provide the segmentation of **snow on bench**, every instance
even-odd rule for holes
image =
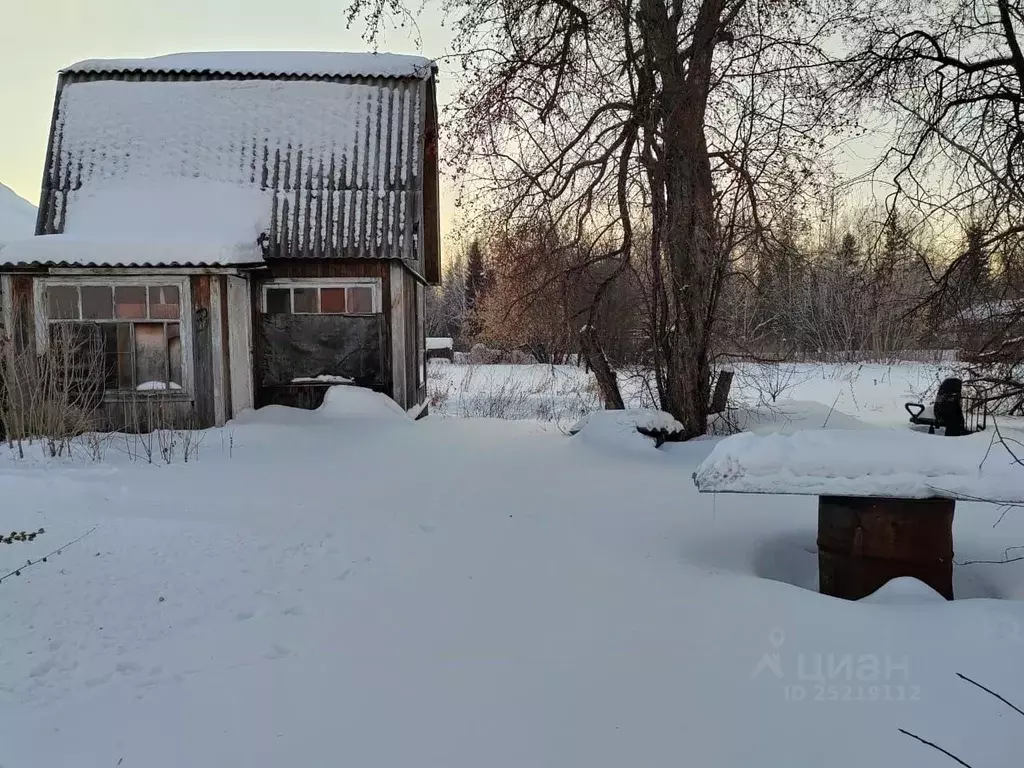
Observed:
[[[694,473],[694,482],[700,492],[813,495],[917,499],[938,498],[971,500],[982,499],[1008,503],[1024,503],[1024,467],[1017,465],[1002,447],[991,445],[991,436],[978,435],[944,439],[912,431],[881,430],[813,430],[767,435],[740,434],[722,440]]]
[[[813,430],[784,435],[739,434],[721,441],[694,473],[694,481],[700,492],[818,495],[818,531],[817,535],[819,590],[824,594],[847,599],[862,599],[895,578],[914,577],[948,599],[953,599],[953,522],[956,500],[984,500],[1024,504],[1024,470],[1004,448],[982,434],[952,438],[931,436],[912,431],[874,430]]]

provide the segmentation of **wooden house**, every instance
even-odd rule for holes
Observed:
[[[0,323],[42,353],[60,328],[86,334],[102,348],[102,414],[111,429],[125,425],[128,408],[158,401],[175,423],[217,426],[247,408],[276,404],[315,407],[329,385],[345,382],[380,390],[417,415],[426,407],[424,288],[440,281],[436,69],[426,58],[385,54],[234,52],[171,55],[147,60],[92,60],[69,67],[59,74],[34,238],[5,244],[0,251]]]

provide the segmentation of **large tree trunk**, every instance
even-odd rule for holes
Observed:
[[[686,440],[705,434],[710,403],[711,357],[710,344],[718,271],[714,238],[714,204],[711,165],[704,133],[704,122],[710,85],[713,54],[720,25],[721,0],[704,0],[698,13],[688,65],[684,67],[679,58],[672,23],[662,0],[647,0],[647,12],[651,14],[648,38],[664,92],[661,103],[668,108],[663,117],[664,145],[660,163],[663,206],[653,206],[654,217],[660,216],[660,259],[668,274],[665,311],[656,330],[662,353],[663,375],[658,376],[662,408],[682,423]]]
[[[608,361],[606,356],[597,339],[593,326],[586,326],[581,332],[580,337],[584,353],[590,367],[594,372],[606,409],[611,410],[623,410],[625,407],[614,371]]]

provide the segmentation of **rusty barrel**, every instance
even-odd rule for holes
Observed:
[[[819,500],[818,521],[819,587],[821,593],[847,599],[859,599],[872,593],[892,579],[905,576],[913,577],[927,584],[948,599],[953,599],[952,570],[952,529],[955,501],[950,499],[915,499],[821,496]]]

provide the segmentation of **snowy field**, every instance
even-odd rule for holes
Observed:
[[[905,424],[907,415],[902,405],[909,400],[931,401],[940,380],[951,374],[949,369],[939,365],[917,364],[890,365],[874,364],[789,364],[769,365],[743,364],[736,366],[731,398],[743,409],[729,417],[732,426],[746,428],[751,408],[758,423],[769,421],[777,424],[770,429],[784,429],[792,414],[803,420],[823,410],[821,423],[800,425],[804,427],[836,426],[825,418],[831,410],[838,420],[847,415],[872,425]],[[565,427],[599,405],[599,394],[591,377],[580,367],[564,365],[458,365],[436,360],[430,362],[428,388],[433,413],[447,416],[542,420]],[[621,386],[629,407],[646,408],[656,407],[650,388],[640,371],[620,373]]]
[[[441,366],[431,365],[434,416],[415,423],[379,396],[339,386],[319,413],[272,407],[203,434],[198,457],[153,465],[118,443],[106,447],[104,459],[46,460],[35,446],[23,460],[0,454],[0,529],[46,531],[28,543],[0,544],[0,575],[24,567],[0,584],[0,764],[1,768],[370,766],[460,768],[691,766],[703,768],[932,767],[956,763],[898,729],[940,745],[974,768],[1018,766],[1024,751],[1024,720],[1005,704],[957,676],[966,674],[1024,709],[1024,561],[995,565],[1009,547],[1024,545],[1024,511],[960,502],[955,524],[957,602],[947,603],[916,582],[896,583],[857,603],[817,595],[814,498],[698,495],[690,476],[717,443],[711,439],[656,449],[640,435],[595,429],[567,438],[562,425],[595,396],[576,369]],[[732,414],[748,428],[767,433],[819,427],[906,430],[903,400],[933,390],[942,370],[909,365],[801,367],[768,408],[762,372],[738,372],[743,408]]]

